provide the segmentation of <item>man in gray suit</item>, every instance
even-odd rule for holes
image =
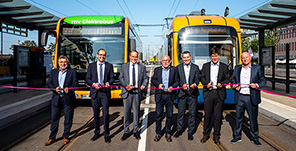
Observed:
[[[136,139],[140,139],[139,126],[139,118],[140,102],[143,98],[142,97],[142,90],[144,90],[148,82],[148,78],[146,74],[146,68],[144,65],[140,64],[137,63],[138,57],[138,52],[135,50],[130,52],[130,62],[126,63],[122,65],[120,74],[119,79],[121,83],[121,85],[125,86],[122,90],[121,97],[123,98],[124,110],[124,134],[121,139],[122,140],[126,140],[129,136],[129,130],[130,118],[131,108],[133,108],[133,132],[134,136]]]
[[[199,66],[192,63],[191,62],[192,57],[189,51],[184,51],[182,54],[182,59],[183,63],[178,65],[177,68],[176,66],[179,76],[179,85],[183,87],[183,89],[180,89],[178,93],[178,100],[179,98],[178,107],[177,129],[177,131],[174,136],[176,138],[180,136],[182,132],[185,113],[187,102],[188,104],[189,109],[188,130],[188,140],[193,140],[193,131],[195,127],[196,115],[197,97],[199,93],[197,86],[199,84],[200,74]]]

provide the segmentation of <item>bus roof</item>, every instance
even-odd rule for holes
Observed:
[[[106,25],[115,24],[120,22],[123,21],[124,17],[123,16],[109,15],[85,15],[83,16],[74,16],[66,17],[63,21],[69,24],[78,25]]]
[[[212,16],[202,15],[204,16],[194,16],[188,15],[190,16],[179,16],[175,18],[174,19],[172,23],[172,28],[173,32],[177,32],[183,27],[189,26],[204,25],[216,25],[229,26],[235,28],[237,32],[240,32],[240,26],[238,21],[234,18],[230,17]]]

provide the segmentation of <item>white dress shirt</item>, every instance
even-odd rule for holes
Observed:
[[[240,77],[241,84],[250,84],[251,72],[251,65],[247,68],[245,68],[242,64],[242,67]],[[241,85],[240,94],[245,94],[250,95],[250,89],[249,85]]]
[[[220,62],[219,61],[215,64],[214,65],[212,61],[211,60],[210,73],[210,80],[212,83],[212,85],[217,85],[217,81],[219,68]],[[213,86],[213,89],[217,89],[217,87],[215,86]]]
[[[183,68],[184,66],[184,70],[186,81],[186,82],[189,86],[189,77],[191,65],[191,63],[187,66],[184,62]]]
[[[135,78],[136,82],[134,83],[136,83],[135,87],[138,87],[138,63],[136,63],[135,66]],[[129,72],[130,85],[131,85],[133,81],[131,80],[133,80],[132,77],[133,79],[132,75],[133,65],[130,61]],[[124,70],[123,68],[122,70]]]
[[[98,83],[100,83],[100,66],[101,62],[100,64],[98,60],[97,63],[97,67],[98,79]],[[102,81],[104,81],[104,77],[105,65],[105,60],[102,64],[102,73],[103,71],[102,77],[103,77]],[[100,84],[105,85],[103,83]]]

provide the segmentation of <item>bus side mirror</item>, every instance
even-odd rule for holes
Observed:
[[[51,31],[46,30],[42,33],[41,38],[41,46],[43,46],[43,47],[47,45],[48,35],[54,36],[55,37],[56,36],[56,32],[51,30]]]
[[[129,39],[129,51],[137,50],[136,49],[136,40],[134,39]]]

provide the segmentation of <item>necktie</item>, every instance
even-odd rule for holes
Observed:
[[[135,64],[133,64],[132,77],[133,82],[132,80],[133,86],[136,86],[136,82],[135,78],[136,80],[135,75]]]
[[[103,80],[103,74],[102,65],[104,64],[100,64],[100,84],[103,85],[104,85]]]

